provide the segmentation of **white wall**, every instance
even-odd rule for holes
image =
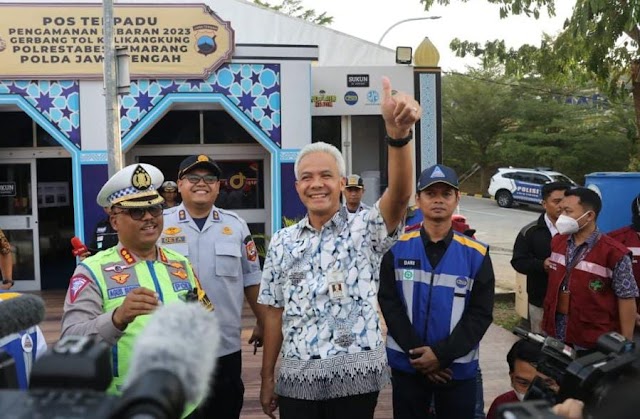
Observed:
[[[107,148],[106,129],[106,118],[105,99],[103,93],[103,83],[100,81],[80,81],[80,111],[81,133],[82,151],[95,150],[104,150]]]

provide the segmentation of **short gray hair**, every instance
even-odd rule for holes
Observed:
[[[303,157],[311,153],[322,152],[329,154],[334,158],[337,164],[340,177],[346,177],[346,167],[344,159],[340,151],[333,145],[323,142],[315,142],[307,145],[302,148],[297,157],[294,166],[294,171],[296,180],[299,180],[299,175],[298,170],[299,164]]]

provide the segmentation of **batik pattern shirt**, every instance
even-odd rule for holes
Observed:
[[[319,230],[313,228],[306,217],[297,224],[278,231],[271,240],[263,272],[258,302],[283,309],[281,364],[276,385],[276,393],[286,397],[309,400],[323,400],[378,391],[389,382],[386,353],[377,310],[377,294],[379,282],[379,268],[382,255],[394,244],[403,228],[403,224],[389,235],[377,202],[371,209],[361,211],[349,222],[344,206]]]

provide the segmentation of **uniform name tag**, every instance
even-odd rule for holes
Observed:
[[[174,237],[162,237],[162,243],[164,244],[168,244],[185,243],[186,241],[186,236],[178,236]]]
[[[108,290],[108,298],[111,299],[119,298],[124,297],[135,288],[138,288],[138,284],[134,286],[128,286],[122,287],[112,288]]]
[[[331,271],[328,275],[328,286],[330,298],[334,300],[338,300],[343,299],[347,297],[347,293],[346,286],[343,273],[340,271]]]
[[[421,264],[419,259],[399,259],[398,262],[398,266],[399,268],[410,269],[421,269]]]

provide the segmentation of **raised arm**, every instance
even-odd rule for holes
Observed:
[[[382,81],[383,89],[383,97],[381,107],[387,135],[388,151],[388,187],[380,201],[380,209],[388,231],[392,232],[397,228],[405,213],[410,197],[414,190],[413,155],[412,150],[408,143],[411,141],[413,135],[411,129],[420,118],[421,108],[417,101],[405,93],[399,93],[393,94],[390,80],[384,76]]]

